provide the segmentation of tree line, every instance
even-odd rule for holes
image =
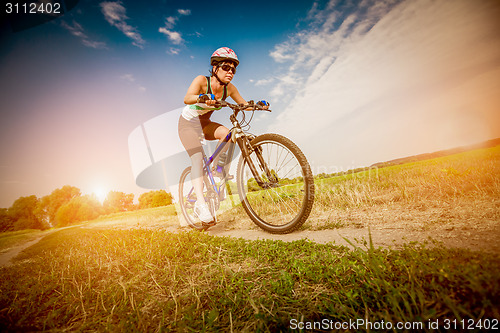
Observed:
[[[138,199],[139,204],[134,204],[134,195],[116,191],[110,191],[102,204],[95,195],[83,195],[77,187],[66,185],[39,199],[34,195],[18,198],[10,208],[0,208],[0,232],[30,229],[38,229],[42,230],[54,227],[62,227],[94,219],[100,216],[120,212],[171,205],[173,200],[172,195],[164,190],[152,191],[141,194]]]

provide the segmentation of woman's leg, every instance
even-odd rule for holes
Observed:
[[[197,199],[197,202],[200,204],[204,203],[203,196],[203,158],[201,152],[198,152],[190,156],[192,165],[191,170],[191,178]]]
[[[222,125],[219,125],[215,130],[214,134],[215,138],[222,142],[229,133],[229,129],[226,127]]]
[[[229,133],[229,129],[226,127],[218,123],[214,122],[210,122],[210,123],[204,126],[203,127],[203,131],[206,139],[209,140],[215,140],[215,139],[219,140],[219,144],[223,142],[223,141]],[[225,153],[229,147],[229,145],[225,145],[225,146],[221,152],[217,156],[214,160],[212,164],[214,168],[217,164],[222,153]]]
[[[201,126],[196,122],[189,122],[181,117],[179,121],[179,136],[183,145],[190,157],[192,166],[191,167],[191,178],[197,199],[195,206],[195,212],[202,221],[207,222],[213,220],[213,218],[204,199],[203,192],[203,157],[201,145],[199,137],[202,132]]]
[[[194,211],[195,215],[202,221],[208,223],[212,222],[214,219],[212,215],[204,198],[203,188],[204,184],[203,177],[203,156],[201,152],[197,152],[191,156],[192,165],[191,170],[191,178],[192,182],[195,192],[197,200],[195,204]]]

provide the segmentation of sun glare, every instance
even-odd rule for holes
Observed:
[[[93,191],[93,192],[96,196],[98,200],[102,203],[103,203],[106,198],[107,194],[107,191],[102,188],[98,188]]]

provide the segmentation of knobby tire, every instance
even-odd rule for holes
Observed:
[[[237,169],[237,183],[239,195],[244,209],[253,222],[266,231],[275,234],[283,234],[293,232],[302,226],[307,219],[312,209],[315,189],[312,172],[305,156],[299,148],[290,140],[282,135],[274,134],[263,134],[253,139],[250,143],[253,149],[250,157],[258,167],[258,172],[266,182],[267,185],[259,186],[251,173],[246,159],[241,155]],[[267,165],[269,178],[256,155],[260,153]],[[274,175],[278,176],[276,181]]]

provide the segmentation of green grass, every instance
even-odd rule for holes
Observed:
[[[292,320],[310,321],[331,320],[335,322],[363,319],[373,322],[421,322],[425,324],[430,320],[500,318],[500,257],[492,255],[434,247],[430,249],[418,244],[408,245],[401,250],[375,249],[365,243],[352,250],[340,246],[316,244],[305,240],[288,243],[277,241],[253,241],[209,236],[198,232],[171,233],[157,230],[104,230],[73,228],[51,234],[22,254],[15,266],[0,269],[0,329],[11,331],[63,330],[128,332],[133,331],[235,331],[288,331]]]
[[[175,205],[170,205],[161,207],[144,209],[135,211],[123,212],[102,216],[94,220],[82,223],[87,227],[98,228],[148,228],[174,226],[179,224]]]
[[[166,216],[174,215],[176,214],[175,205],[170,205],[154,208],[150,208],[125,212],[116,213],[102,216],[93,221],[106,221],[119,219],[124,218],[148,218],[152,219],[157,218],[162,218]]]

